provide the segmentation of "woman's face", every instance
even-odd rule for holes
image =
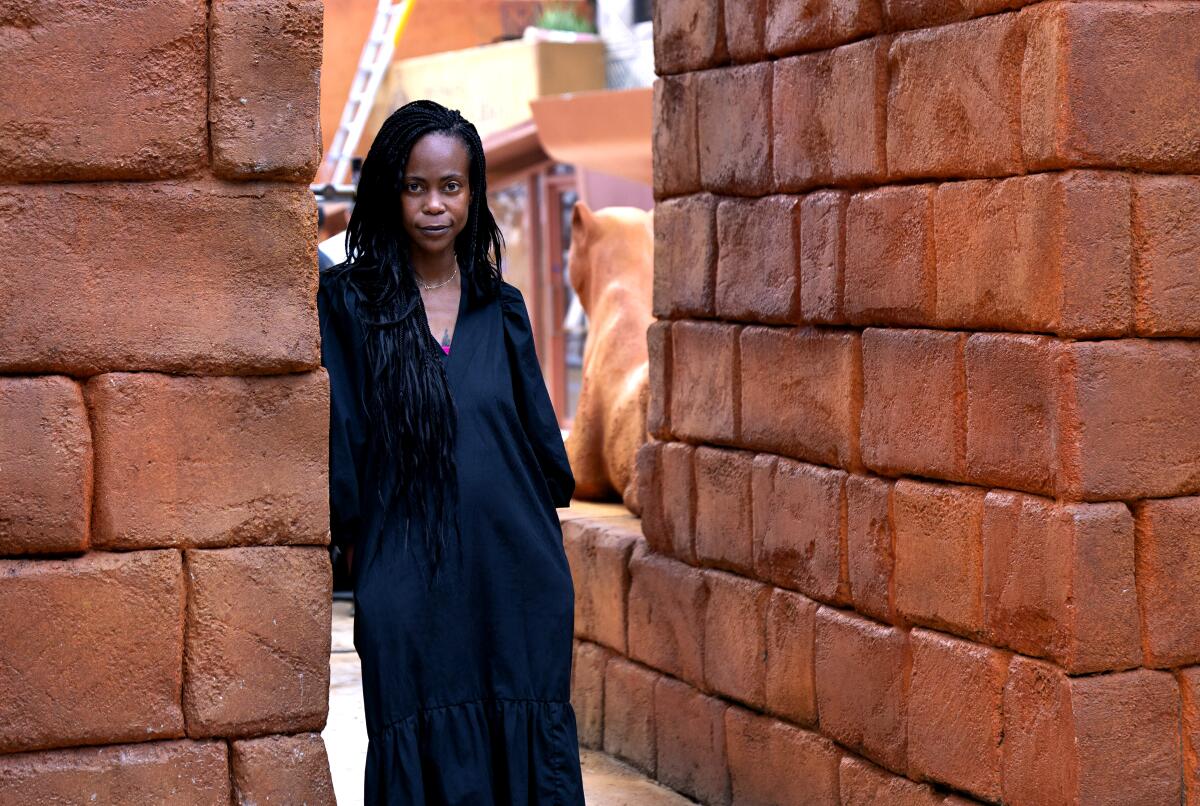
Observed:
[[[415,250],[432,255],[440,255],[452,249],[456,238],[466,225],[470,201],[469,174],[469,156],[466,146],[459,138],[445,133],[430,133],[420,138],[411,149],[402,186],[402,212],[404,229]]]

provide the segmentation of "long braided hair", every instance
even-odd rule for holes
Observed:
[[[421,528],[428,569],[434,578],[453,535],[457,535],[458,493],[454,457],[457,418],[439,346],[431,332],[414,275],[408,238],[399,219],[405,171],[412,148],[425,134],[444,133],[461,139],[469,154],[469,209],[467,222],[454,243],[466,303],[494,298],[500,288],[502,236],[487,202],[485,155],[478,131],[459,112],[424,99],[405,104],[386,118],[362,165],[355,206],[347,228],[348,281],[358,297],[358,315],[365,328],[368,383],[366,406],[370,424],[369,461],[381,482],[380,501],[390,515],[404,504],[406,541],[412,524]]]

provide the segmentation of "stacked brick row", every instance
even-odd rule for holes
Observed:
[[[306,186],[318,159],[317,105],[322,7],[316,2],[170,0],[152,4],[45,3],[0,13],[0,59],[7,67],[0,95],[0,438],[0,707],[0,801],[219,804],[237,802],[333,803],[328,763],[319,732],[327,716],[331,577],[327,552],[327,382],[319,366],[314,202]]]
[[[1133,804],[1200,803],[1200,553],[1194,548],[1200,527],[1200,279],[1200,116],[1200,7],[1190,3],[857,0],[835,3],[660,1],[657,11],[655,315],[651,333],[651,444],[641,452],[644,542],[635,521],[566,524],[580,600],[575,678],[584,736],[704,803],[789,804]]]

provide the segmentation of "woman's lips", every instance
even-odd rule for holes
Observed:
[[[439,225],[437,226],[424,226],[418,227],[421,231],[430,234],[440,234],[449,230],[450,229],[449,225]]]

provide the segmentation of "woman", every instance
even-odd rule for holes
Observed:
[[[323,354],[331,385],[331,532],[335,547],[349,551],[355,603],[355,645],[361,658],[369,744],[365,788],[367,804],[583,804],[575,718],[569,699],[574,594],[554,507],[567,505],[575,485],[535,353],[526,306],[519,291],[500,279],[502,238],[487,203],[484,155],[477,130],[458,113],[426,100],[405,105],[387,119],[367,154],[347,235],[348,261],[321,274],[319,301]]]

